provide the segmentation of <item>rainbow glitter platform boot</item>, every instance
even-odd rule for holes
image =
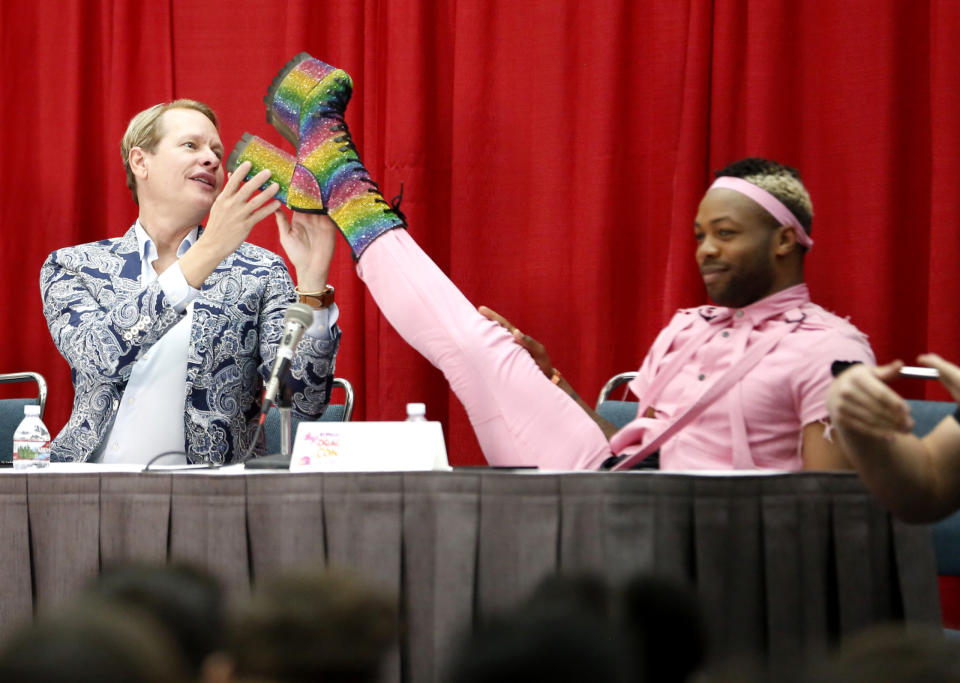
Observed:
[[[377,236],[391,229],[407,226],[399,207],[399,200],[393,205],[388,203],[360,160],[344,119],[345,110],[352,95],[352,80],[347,73],[313,58],[306,53],[300,53],[283,67],[272,83],[265,99],[267,118],[283,136],[295,144],[298,151],[290,192],[310,195],[308,172],[320,190],[323,207],[348,241],[356,260]],[[295,201],[287,204],[296,209]]]
[[[245,132],[227,159],[226,167],[232,173],[243,161],[251,161],[251,167],[247,179],[264,169],[270,169],[272,173],[268,183],[275,182],[281,187],[274,198],[297,211],[312,213],[325,213],[320,189],[313,176],[304,168],[297,165],[295,157],[259,137]]]

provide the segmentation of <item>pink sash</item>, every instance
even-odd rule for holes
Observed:
[[[796,329],[803,321],[802,314],[799,320],[785,322],[781,329],[764,337],[759,343],[750,349],[722,375],[715,380],[694,403],[679,415],[649,442],[626,447],[621,451],[622,459],[610,469],[617,470],[628,469],[654,452],[665,442],[697,417],[709,406],[728,391],[788,334]],[[652,397],[643,401],[639,417],[627,425],[615,435],[615,439],[621,435],[633,442],[642,441],[654,427],[663,424],[661,420],[643,417],[643,413],[668,381],[673,378],[683,363],[688,361],[696,349],[720,329],[711,325],[684,346],[670,365],[657,375],[647,394]]]

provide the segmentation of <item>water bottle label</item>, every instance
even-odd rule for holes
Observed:
[[[34,461],[50,461],[50,444],[49,440],[13,440],[13,458],[14,462],[27,460]]]

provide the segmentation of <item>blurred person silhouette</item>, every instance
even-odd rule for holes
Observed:
[[[698,598],[691,588],[671,578],[643,572],[633,576],[616,591],[601,577],[593,573],[555,574],[544,578],[534,590],[526,606],[533,608],[564,609],[608,622],[627,642],[627,650],[634,661],[632,665],[637,680],[667,683],[680,683],[688,680],[707,664],[708,640],[706,626]]]
[[[610,620],[613,596],[609,584],[596,574],[586,572],[582,573],[556,573],[542,579],[525,604],[531,608],[542,607],[554,609],[561,608],[578,611],[597,619]]]
[[[463,640],[455,653],[446,678],[447,683],[569,683],[626,683],[633,680],[627,641],[618,634],[612,623],[571,602],[549,604],[545,601],[535,601],[492,619]]]
[[[177,683],[190,680],[185,664],[171,638],[160,625],[143,612],[117,602],[101,598],[88,597],[56,610],[22,627],[5,640],[0,651],[0,681],[24,683]]]
[[[848,640],[824,662],[812,667],[807,677],[808,683],[960,683],[960,641],[946,637],[942,630],[914,627],[907,628],[900,624],[880,624],[860,632]]]
[[[216,578],[196,567],[181,563],[163,564],[129,563],[106,568],[88,589],[89,594],[106,598],[146,612],[166,629],[194,676],[199,676],[206,658],[223,647],[226,622],[223,590]]]
[[[317,568],[302,568],[275,577],[258,586],[249,600],[238,608],[228,632],[226,656],[218,670],[208,672],[207,681],[274,681],[279,682],[322,681],[332,683],[371,683],[378,680],[382,661],[389,648],[395,644],[399,633],[396,600],[349,575]]]
[[[708,642],[707,631],[699,600],[691,588],[669,578],[645,573],[635,576],[627,582],[621,598],[620,617],[623,631],[631,643],[630,649],[636,657],[639,674],[637,680],[661,683],[681,683],[689,680],[706,665],[708,657]]]

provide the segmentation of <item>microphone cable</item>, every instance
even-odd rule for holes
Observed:
[[[265,402],[266,410],[262,409],[258,417],[255,431],[253,435],[246,451],[243,455],[237,462],[237,464],[243,464],[250,459],[264,429],[264,425],[269,408],[274,404]],[[265,434],[264,439],[265,442]]]
[[[172,455],[183,455],[186,460],[187,454],[182,450],[169,450],[160,453],[154,456],[149,460],[141,471],[142,473],[151,472],[157,472],[161,471],[166,472],[182,470],[183,471],[205,469],[219,469],[223,465],[211,462],[198,464],[187,463],[181,467],[169,467],[162,470],[151,469],[151,466],[161,458]]]

